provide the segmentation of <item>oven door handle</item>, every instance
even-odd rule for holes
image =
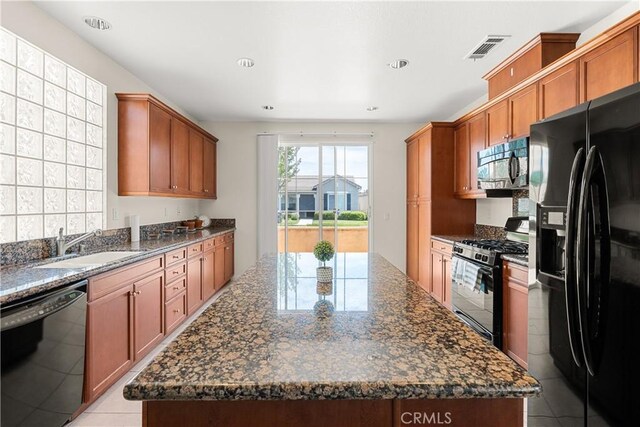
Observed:
[[[463,312],[455,308],[454,313],[460,320],[479,334],[488,340],[492,342],[492,335],[486,329],[481,326],[473,319],[467,315]]]

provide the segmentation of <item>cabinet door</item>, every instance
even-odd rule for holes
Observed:
[[[432,183],[431,170],[431,132],[429,131],[419,138],[418,143],[418,187],[417,191],[419,199],[430,200],[431,198],[431,187]]]
[[[454,156],[455,160],[454,165],[454,190],[455,194],[460,195],[465,194],[469,189],[470,185],[469,181],[470,173],[470,153],[468,128],[468,124],[466,122],[454,130]]]
[[[418,284],[428,292],[432,292],[432,283],[430,273],[430,252],[431,230],[431,202],[421,200],[418,204],[418,243]]]
[[[442,302],[444,306],[450,309],[452,308],[451,294],[452,290],[451,271],[451,266],[452,264],[450,256],[443,255],[442,259],[443,269],[443,297]]]
[[[418,274],[418,214],[418,206],[416,201],[407,202],[407,220],[406,239],[407,243],[406,252],[406,275],[417,283],[419,279]]]
[[[203,174],[204,160],[204,138],[201,134],[190,128],[189,133],[189,188],[190,192],[200,195],[204,195],[204,178]]]
[[[507,141],[509,132],[508,107],[508,100],[504,100],[486,110],[487,140],[487,145],[490,146],[500,144]]]
[[[634,27],[621,34],[581,57],[580,62],[581,94],[580,98],[582,102],[593,99],[634,83],[638,80],[638,56],[637,35],[638,27]]]
[[[540,79],[539,84],[539,118],[543,119],[573,107],[577,105],[579,97],[578,72],[578,66],[577,62],[573,62]]]
[[[469,190],[472,192],[481,192],[483,191],[478,189],[477,180],[477,167],[478,169],[477,156],[478,152],[486,148],[486,137],[485,114],[484,112],[472,117],[468,122],[469,154]]]
[[[538,109],[537,104],[538,100],[537,89],[537,83],[521,90],[509,98],[510,122],[509,139],[517,138],[530,135],[530,126],[538,120]]]
[[[504,309],[503,318],[503,351],[519,364],[526,369],[527,365],[528,343],[528,290],[526,280],[519,280],[509,275],[509,271],[519,272],[521,270],[508,267],[504,269],[503,284],[503,305]],[[527,271],[523,268],[519,274],[524,278],[527,276]]]
[[[407,193],[406,195],[408,200],[417,200],[418,196],[418,180],[419,148],[419,142],[417,139],[407,143]]]
[[[188,126],[177,118],[172,117],[171,122],[171,174],[173,187],[173,191],[179,193],[186,193],[189,189],[189,130]]]
[[[149,104],[149,190],[152,192],[162,192],[166,193],[170,192],[172,188],[171,173],[171,116],[166,112],[153,104]]]
[[[187,312],[189,316],[198,308],[199,308],[203,300],[202,295],[202,263],[203,257],[201,256],[192,258],[188,263],[187,270]]]
[[[164,298],[163,294],[164,288],[164,272],[159,272],[134,284],[134,305],[133,309],[134,319],[134,338],[135,360],[139,360],[151,350],[161,341],[164,334]]]
[[[215,247],[214,262],[214,280],[216,291],[220,289],[224,286],[225,282],[225,244],[221,244]]]
[[[216,151],[217,147],[215,142],[205,139],[204,144],[203,156],[204,160],[204,191],[205,197],[215,199],[217,196],[217,181],[216,177],[217,171],[217,155]]]
[[[444,278],[443,273],[443,267],[442,263],[443,257],[439,252],[431,251],[431,274],[432,290],[431,294],[437,301],[442,303],[443,299],[443,282]]]
[[[230,280],[234,273],[234,243],[235,242],[231,241],[226,243],[225,247],[224,258],[224,266],[225,278],[224,280],[226,284]]]
[[[91,401],[114,383],[125,373],[129,370],[133,362],[133,343],[132,312],[133,286],[129,285],[117,290],[88,304],[87,344],[86,355],[88,399]]]
[[[205,301],[209,299],[215,292],[216,289],[215,284],[215,250],[210,250],[205,253],[203,257],[202,279],[203,299]]]

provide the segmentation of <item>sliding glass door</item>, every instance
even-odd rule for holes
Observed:
[[[371,206],[369,171],[370,148],[368,144],[301,143],[288,142],[279,144],[278,221],[278,252],[312,252],[315,244],[320,240],[327,240],[333,243],[337,252],[368,252],[370,235],[369,231]]]

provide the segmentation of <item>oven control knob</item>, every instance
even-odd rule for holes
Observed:
[[[482,255],[482,261],[486,262],[488,260],[488,256],[484,255],[483,257]]]
[[[476,260],[480,260],[482,256],[479,254],[475,254],[475,258]]]

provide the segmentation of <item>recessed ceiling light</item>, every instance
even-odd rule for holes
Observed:
[[[406,67],[409,63],[409,61],[405,59],[398,59],[388,64],[389,67],[393,69],[398,69]]]
[[[237,60],[237,64],[240,66],[248,68],[253,67],[255,63],[253,59],[249,58],[241,58]]]
[[[269,105],[266,105],[262,106],[262,109],[267,110],[273,110],[274,108],[273,106]]]
[[[366,110],[370,112],[378,110],[378,107],[376,106],[369,106],[371,107],[367,107]]]
[[[83,18],[85,23],[92,28],[100,30],[108,30],[111,28],[111,24],[107,21],[101,18],[93,16],[87,16]]]

